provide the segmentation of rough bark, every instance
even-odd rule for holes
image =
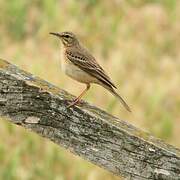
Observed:
[[[72,99],[72,95],[56,87],[45,81],[30,74],[3,60],[0,60],[0,115],[9,118],[11,122],[24,127],[68,149],[73,153],[78,155],[91,162],[117,175],[133,180],[157,179],[168,180],[180,180],[180,150],[157,139],[137,128],[131,125],[127,122],[119,119],[103,111],[96,107],[92,106],[85,102],[78,106],[71,108],[67,108],[67,101]]]

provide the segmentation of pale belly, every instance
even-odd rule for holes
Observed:
[[[65,57],[62,57],[61,60],[61,68],[64,73],[73,79],[79,82],[88,84],[91,83],[97,83],[97,79],[91,76],[87,73],[82,70],[69,61],[70,60],[65,59]]]

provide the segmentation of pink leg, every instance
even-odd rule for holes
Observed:
[[[80,100],[83,96],[89,89],[90,88],[90,84],[87,84],[86,89],[75,99],[73,101],[69,106],[68,104],[68,108],[73,106],[79,103]]]

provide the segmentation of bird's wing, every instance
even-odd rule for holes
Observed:
[[[104,83],[110,87],[113,88],[113,87],[116,88],[116,87],[109,77],[105,72],[101,66],[96,62],[95,58],[86,51],[73,49],[68,49],[64,52],[66,53],[66,57],[74,64],[87,73],[96,78],[103,83]]]

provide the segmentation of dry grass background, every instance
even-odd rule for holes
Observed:
[[[110,75],[119,88],[119,91],[125,98],[132,108],[133,113],[129,114],[120,106],[119,102],[107,92],[96,85],[90,90],[85,99],[98,106],[119,117],[128,121],[138,127],[150,132],[154,135],[163,139],[170,144],[180,147],[179,134],[180,136],[180,120],[179,116],[180,104],[180,10],[180,1],[176,0],[106,0],[102,1],[94,0],[61,0],[34,0],[30,1],[18,0],[5,1],[0,0],[0,49],[1,57],[38,76],[49,81],[66,90],[76,95],[80,93],[84,86],[66,77],[59,69],[60,60],[59,49],[59,42],[48,34],[51,31],[62,31],[67,30],[75,32],[86,45]],[[112,180],[119,179],[111,174],[71,154],[65,150],[58,147],[52,143],[25,130],[5,122],[1,120],[0,131],[0,179],[11,180],[24,180],[39,179],[56,180]]]

